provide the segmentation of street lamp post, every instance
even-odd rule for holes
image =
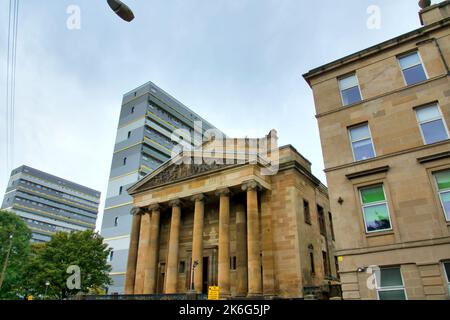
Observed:
[[[198,265],[198,261],[197,260],[193,262],[191,276],[191,291],[195,292],[195,286],[194,279],[195,269]]]
[[[48,281],[46,281],[45,284],[46,287],[44,297],[44,301],[46,299],[48,288],[50,284],[50,282]]]
[[[128,22],[130,22],[134,19],[134,15],[131,9],[125,4],[122,1],[118,0],[107,0],[107,2],[110,7],[119,17]]]
[[[9,245],[5,260],[3,266],[2,271],[0,275],[0,290],[1,288],[3,283],[4,277],[9,260],[10,255],[13,243],[13,239],[15,231],[15,227],[14,226],[12,233],[10,233],[9,238]]]

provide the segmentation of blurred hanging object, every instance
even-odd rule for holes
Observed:
[[[20,0],[9,0],[9,7],[7,52],[6,81],[6,115],[5,119],[6,123],[5,130],[6,147],[5,154],[6,172],[10,171],[14,161],[13,155],[14,151],[15,121],[15,94],[16,74],[17,40],[19,20],[19,8]]]
[[[127,5],[122,2],[118,0],[107,0],[108,4],[110,7],[119,17],[128,22],[132,21],[134,19],[134,15],[132,11]]]
[[[419,3],[419,5],[421,9],[425,9],[425,8],[430,6],[431,4],[431,0],[420,0]]]

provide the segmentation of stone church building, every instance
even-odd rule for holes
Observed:
[[[125,294],[182,294],[194,289],[198,293],[206,293],[209,286],[220,286],[220,297],[303,298],[308,288],[319,287],[337,277],[337,260],[334,254],[334,235],[327,189],[311,172],[311,163],[290,145],[279,147],[275,146],[277,131],[273,130],[263,139],[211,139],[202,146],[202,150],[189,152],[183,151],[127,190],[134,200],[133,218],[125,287]]]

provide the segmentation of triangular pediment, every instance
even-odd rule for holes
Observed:
[[[152,189],[161,186],[177,182],[204,174],[224,169],[229,167],[236,166],[236,164],[227,164],[222,161],[217,161],[211,159],[210,161],[204,160],[200,163],[195,163],[192,161],[186,161],[179,163],[175,161],[171,161],[168,163],[164,164],[157,170],[150,174],[142,180],[129,189],[128,192],[131,194],[140,192],[140,191]]]

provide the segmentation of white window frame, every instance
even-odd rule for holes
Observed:
[[[399,269],[402,283],[402,286],[401,286],[381,287],[381,279],[376,279],[377,296],[377,300],[380,300],[379,292],[394,291],[404,290],[405,299],[408,300],[407,292],[406,292],[404,279],[402,274],[401,267],[383,267],[381,268],[380,269],[380,278],[381,276],[381,272],[382,270],[391,269]],[[380,285],[377,284],[380,283]]]
[[[439,199],[444,216],[447,222],[450,222],[450,220],[446,213],[443,201],[441,195],[443,193],[448,193],[450,192],[450,188],[445,189],[441,190],[439,188],[438,182],[436,177],[436,173],[437,174],[440,172],[450,171],[450,169],[448,170],[438,171],[433,173],[433,175],[435,182],[436,188],[438,193]]]
[[[411,52],[407,53],[397,56],[397,61],[401,71],[404,82],[406,86],[410,86],[418,84],[423,82],[429,80],[429,76],[422,59],[420,52],[418,50]],[[426,79],[420,82],[418,82],[414,84],[409,85],[406,80],[404,73],[404,70],[406,70],[416,66],[420,64],[418,64],[414,65],[406,69],[403,69],[401,65],[400,60],[405,57],[415,54],[415,53],[418,55],[420,63],[421,64],[425,74],[426,78]]]
[[[364,123],[366,124],[361,124],[359,125],[348,127],[347,132],[348,130],[348,135],[350,143],[351,151],[352,149],[353,161],[355,162],[359,162],[368,160],[376,158],[376,153],[372,137],[372,134],[370,128],[369,123]],[[374,157],[372,158],[361,160],[356,160],[356,158],[354,150],[353,143],[366,140],[368,139],[366,138],[353,141],[351,135],[351,130],[356,128],[363,127],[363,126],[367,126],[369,133],[369,137],[371,142],[372,148],[374,155]]]
[[[375,185],[366,186],[359,188],[359,193],[362,212],[364,223],[366,233],[369,234],[380,232],[383,232],[392,231],[393,229],[392,221],[390,213],[388,201],[384,187],[384,184],[373,184]],[[368,231],[367,226],[364,208],[368,207],[377,206],[381,204],[385,204],[386,206],[389,219],[391,228],[387,229],[371,231]],[[364,204],[362,196],[362,190],[371,188],[381,186],[382,188],[385,200],[383,201],[379,201],[368,204]]]
[[[364,100],[359,82],[359,79],[356,73],[356,72],[349,74],[342,76],[341,75],[338,79],[338,83],[340,92],[342,106],[345,107],[351,106],[351,105],[360,103]],[[341,80],[351,77],[352,76],[354,76],[356,79],[357,86],[360,94],[361,99],[362,100],[356,103],[350,104],[345,105],[344,100],[342,93],[343,89],[341,87]],[[346,89],[347,90],[351,88]],[[355,87],[350,87],[353,88]]]
[[[424,145],[428,145],[425,138],[422,128],[422,124],[427,124],[425,123],[433,122],[440,119],[443,123],[447,136],[447,141],[449,138],[449,131],[447,125],[445,121],[440,107],[438,103],[434,103],[430,104],[414,108],[414,109],[421,134],[424,144]],[[428,107],[433,107],[433,106],[437,108],[440,116],[440,118],[435,118],[426,121],[420,122],[417,111],[421,109],[430,108]]]

